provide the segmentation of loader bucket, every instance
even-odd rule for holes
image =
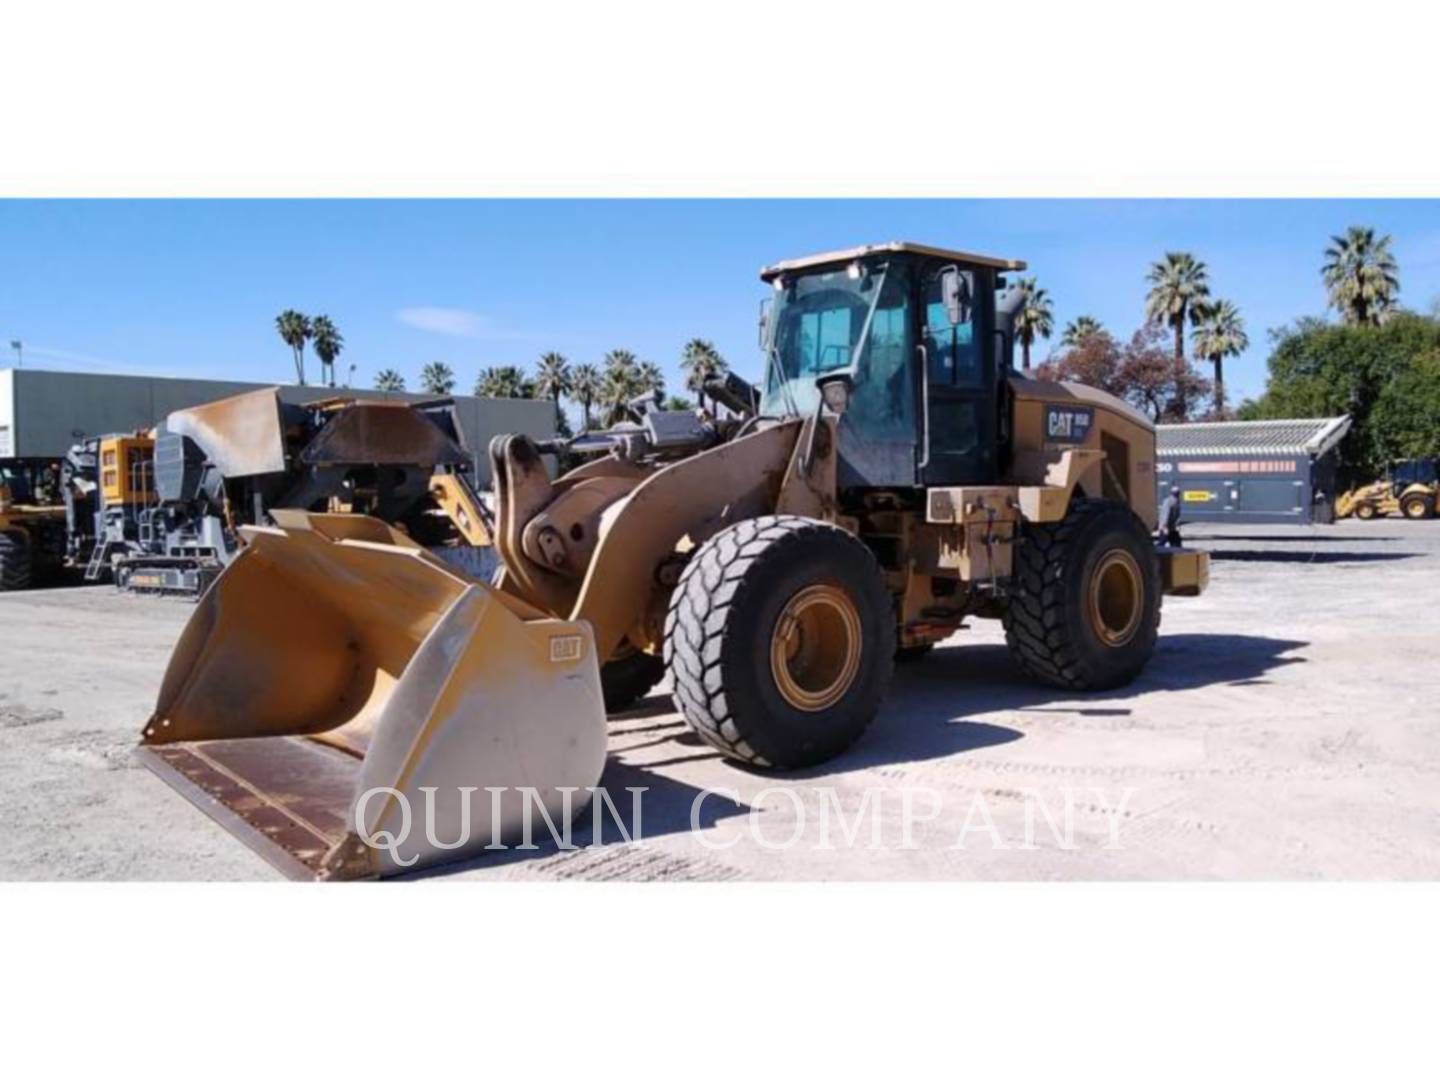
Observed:
[[[589,623],[554,619],[448,566],[375,518],[277,511],[279,526],[247,529],[247,545],[200,600],[174,651],[139,751],[146,764],[291,876],[342,879],[396,874],[557,833],[587,804],[605,763],[605,715]]]

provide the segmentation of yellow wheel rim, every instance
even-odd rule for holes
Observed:
[[[1424,516],[1424,511],[1423,504],[1416,502],[1412,502],[1407,508],[1407,513],[1409,517],[1418,519]]]
[[[1109,552],[1101,559],[1091,579],[1087,609],[1092,628],[1099,639],[1108,646],[1119,648],[1133,638],[1140,625],[1145,603],[1143,578],[1138,563],[1129,552],[1118,549]]]
[[[857,607],[843,588],[821,583],[796,592],[782,610],[773,629],[770,653],[772,673],[776,686],[788,704],[802,711],[820,711],[841,700],[853,682],[860,664],[862,641],[861,623]]]

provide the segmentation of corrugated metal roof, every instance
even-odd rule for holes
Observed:
[[[1190,457],[1224,455],[1299,455],[1320,456],[1336,445],[1350,428],[1351,420],[1347,414],[1339,417],[1253,421],[1236,421],[1157,426],[1157,450],[1161,457]]]

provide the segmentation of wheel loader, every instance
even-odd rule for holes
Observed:
[[[1363,520],[1399,514],[1410,520],[1421,520],[1434,517],[1440,496],[1440,480],[1435,459],[1411,459],[1392,463],[1385,476],[1369,484],[1348,490],[1336,498],[1336,514],[1338,518],[1353,516]]]
[[[699,737],[741,768],[791,770],[834,759],[861,738],[884,698],[896,659],[917,657],[973,618],[1001,619],[1016,664],[1036,679],[1073,693],[1120,688],[1141,672],[1155,650],[1162,594],[1198,595],[1209,579],[1205,553],[1155,546],[1155,431],[1146,416],[1087,386],[1029,380],[1012,369],[1017,294],[1003,280],[1024,263],[909,243],[888,243],[781,262],[766,268],[759,341],[767,363],[757,402],[735,378],[706,385],[714,408],[676,413],[638,405],[630,421],[562,443],[502,435],[491,444],[500,571],[488,583],[451,568],[378,520],[277,510],[275,527],[247,528],[248,544],[199,605],[175,649],[139,752],[155,770],[293,875],[337,880],[391,875],[515,843],[537,821],[562,822],[584,809],[606,763],[606,713],[633,704],[670,671],[676,709]],[[557,478],[550,463],[562,451],[585,460]]]

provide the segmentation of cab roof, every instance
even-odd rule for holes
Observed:
[[[856,259],[879,254],[900,253],[951,260],[955,262],[1004,270],[1022,271],[1026,269],[1026,262],[901,241],[893,241],[887,243],[868,245],[785,260],[763,268],[760,275],[762,280],[769,281],[783,273],[833,264],[850,262]]]

